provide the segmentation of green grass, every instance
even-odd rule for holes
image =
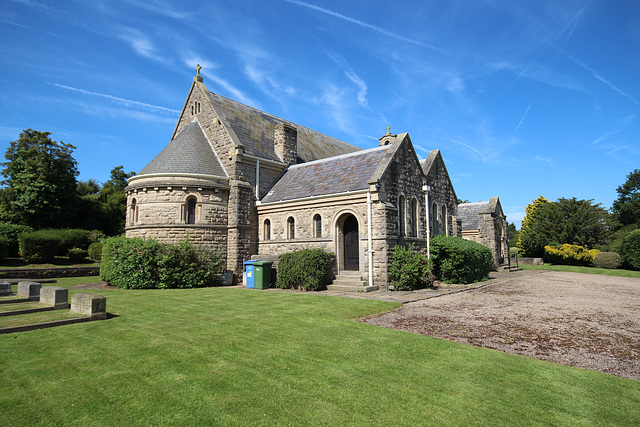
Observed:
[[[86,317],[83,315],[75,313],[71,313],[69,309],[58,310],[27,314],[16,315],[14,316],[0,317],[0,328],[5,328],[28,325],[53,321]]]
[[[106,320],[0,336],[0,425],[341,425],[640,425],[640,382],[584,370],[355,322],[354,318],[398,307],[397,303],[306,294],[216,288],[183,290],[100,290],[107,298],[107,311],[116,317]]]
[[[605,275],[623,277],[640,278],[640,271],[636,271],[621,269],[608,269],[591,267],[559,265],[546,263],[543,265],[535,265],[519,264],[519,266],[525,270],[544,270],[559,271],[580,273]]]

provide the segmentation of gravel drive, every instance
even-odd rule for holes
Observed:
[[[640,279],[576,273],[541,271],[514,272],[512,278],[477,289],[409,303],[396,310],[365,318],[364,322],[435,337],[588,369],[592,369],[623,377],[640,380]]]

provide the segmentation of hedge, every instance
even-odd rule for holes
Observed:
[[[325,289],[328,280],[329,270],[332,258],[334,254],[326,252],[321,249],[304,249],[280,255],[278,259],[278,276],[275,286],[279,288],[290,289],[298,289],[308,291],[316,291]]]
[[[2,261],[6,258],[10,248],[11,244],[10,240],[6,237],[0,236],[0,261]]]
[[[624,266],[631,269],[636,270],[640,270],[640,229],[636,229],[628,234],[624,239],[621,248],[621,256]]]
[[[40,230],[37,231],[21,233],[19,236],[19,245],[22,258],[29,263],[45,263],[53,260],[57,253],[61,243],[61,236],[53,230]]]
[[[15,257],[19,256],[19,240],[18,238],[21,233],[27,232],[31,232],[34,230],[28,226],[15,224],[4,222],[0,222],[0,237],[8,238],[8,251],[6,256],[11,257]]]
[[[482,245],[472,241],[466,240],[460,237],[450,237],[439,235],[431,239],[430,249],[433,266],[432,271],[436,278],[446,283],[464,284],[473,283],[485,280],[489,278],[489,273],[493,264],[492,254],[490,249]]]
[[[598,268],[615,269],[619,268],[622,264],[621,258],[619,254],[615,252],[599,252],[595,257],[593,263],[594,267]]]
[[[567,244],[563,244],[558,246],[545,246],[544,261],[550,263],[561,265],[592,266],[593,264],[594,255],[600,252],[596,250],[589,251],[582,246]]]
[[[219,285],[222,262],[218,254],[202,249],[195,248],[190,242],[186,241],[174,245],[164,244],[152,239],[145,240],[138,238],[115,237],[107,240],[103,245],[100,274],[103,280],[114,286],[125,289],[182,288],[189,288]]]
[[[431,261],[421,252],[415,249],[413,244],[407,247],[396,244],[394,249],[389,267],[389,273],[394,290],[403,291],[408,291],[432,287],[434,283],[434,277],[431,271]]]

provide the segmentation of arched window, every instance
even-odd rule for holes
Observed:
[[[402,195],[399,196],[398,210],[399,232],[398,232],[400,237],[404,237],[406,228],[405,229],[406,224],[405,223],[405,210],[406,208],[405,197]]]
[[[448,235],[447,213],[447,211],[446,204],[442,206],[441,220],[443,231],[442,229],[442,234],[447,235]]]
[[[264,240],[270,240],[271,238],[271,224],[269,219],[265,219],[264,223],[263,232],[263,236]]]
[[[295,239],[295,221],[293,217],[289,217],[287,221],[287,238],[290,239]]]
[[[438,231],[438,211],[437,204],[433,202],[432,207],[430,212],[431,226],[431,235],[434,236],[439,234]]]
[[[186,216],[187,224],[195,224],[196,220],[196,199],[192,197],[187,200],[187,214]]]
[[[417,237],[418,235],[418,228],[417,213],[418,209],[417,205],[417,201],[414,197],[411,202],[411,215],[410,213],[411,221],[411,236],[413,237]]]
[[[322,222],[321,217],[319,214],[315,214],[313,218],[313,222],[314,228],[313,227],[314,233],[314,237],[317,238],[321,238],[322,236]]]
[[[129,223],[133,224],[137,223],[138,219],[138,211],[137,202],[135,198],[133,198],[131,204],[130,208]]]

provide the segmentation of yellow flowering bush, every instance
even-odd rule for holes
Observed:
[[[564,244],[557,246],[545,246],[544,260],[549,263],[565,265],[592,266],[595,256],[588,250],[581,246],[568,244]],[[594,250],[596,255],[600,251]]]

